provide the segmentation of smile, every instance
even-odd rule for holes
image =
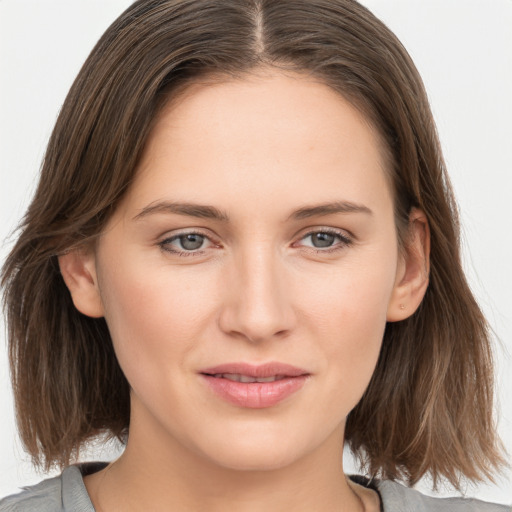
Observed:
[[[267,382],[273,382],[277,380],[281,380],[286,377],[283,375],[277,375],[266,377],[254,377],[247,375],[226,373],[222,374],[214,374],[213,377],[218,378],[222,378],[237,382],[245,383],[249,383],[260,382],[258,383]]]
[[[301,389],[310,377],[310,373],[303,369],[287,364],[276,362],[272,362],[260,365],[256,365],[245,363],[229,363],[202,370],[199,374],[207,385],[210,392],[221,399],[239,407],[258,409],[275,406]]]

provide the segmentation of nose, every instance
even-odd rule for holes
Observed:
[[[287,272],[279,258],[267,248],[258,251],[246,252],[235,259],[228,273],[228,280],[224,293],[224,299],[219,319],[220,329],[232,336],[237,336],[254,343],[286,336],[293,329],[296,322],[296,317],[290,296],[291,284],[287,278]]]

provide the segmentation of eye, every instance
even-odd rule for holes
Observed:
[[[205,240],[205,237],[199,234],[193,233],[182,235],[178,236],[177,239],[182,248],[186,250],[196,250],[200,248],[203,244]]]
[[[187,233],[182,233],[166,238],[157,244],[164,250],[168,252],[182,256],[194,255],[203,253],[203,249],[207,248],[212,243],[207,236],[196,232],[191,232]]]
[[[345,233],[331,228],[325,228],[314,231],[311,231],[301,238],[304,246],[318,250],[315,252],[331,252],[342,249],[350,245],[352,241]]]
[[[313,246],[319,248],[323,248],[332,246],[336,239],[336,235],[330,233],[322,232],[319,232],[308,235],[311,240]]]

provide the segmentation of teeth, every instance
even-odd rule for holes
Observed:
[[[267,377],[257,378],[257,382],[272,382],[280,379],[280,377],[278,376],[269,376],[271,377]]]
[[[281,380],[285,376],[277,375],[266,377],[253,377],[245,375],[237,374],[215,374],[214,377],[220,378],[224,378],[229,380],[244,383],[252,383],[257,382],[261,383],[266,382],[273,382],[277,380]]]
[[[242,375],[237,375],[232,377],[236,378],[235,379],[242,383],[250,383],[257,382],[257,379],[253,377]]]

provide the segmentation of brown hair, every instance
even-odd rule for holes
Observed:
[[[316,76],[355,104],[379,129],[390,155],[390,175],[395,197],[397,228],[403,244],[409,213],[414,205],[425,211],[431,231],[431,270],[429,287],[418,311],[406,321],[387,324],[378,365],[364,396],[347,419],[346,441],[372,474],[413,483],[429,472],[435,481],[443,476],[459,487],[461,474],[474,480],[489,476],[502,461],[494,424],[491,345],[487,324],[468,287],[461,267],[457,213],[427,98],[417,70],[397,38],[365,8],[353,0],[140,0],[127,9],[106,31],[83,66],[66,99],[49,142],[36,194],[21,224],[19,237],[3,268],[4,301],[7,316],[10,359],[19,429],[25,447],[38,465],[67,464],[86,441],[102,433],[123,438],[129,427],[129,386],[117,362],[105,320],[86,317],[76,310],[58,269],[57,255],[96,238],[131,182],[148,135],[163,103],[188,83],[212,75],[242,76],[262,65],[284,68]]]

